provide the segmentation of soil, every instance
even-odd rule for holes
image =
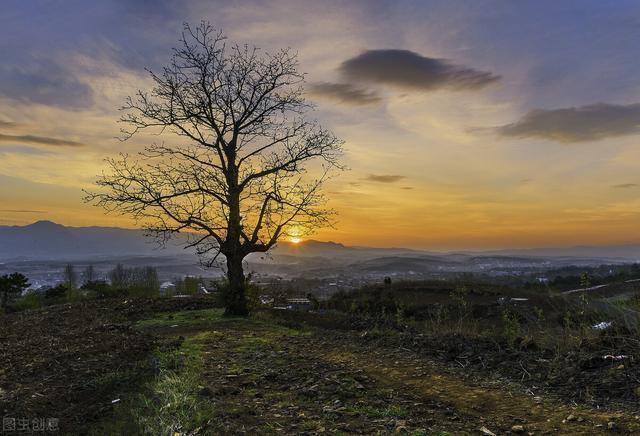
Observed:
[[[113,392],[146,374],[148,365],[147,359],[155,346],[155,337],[132,328],[136,320],[150,317],[157,312],[194,309],[212,306],[210,301],[199,299],[174,299],[170,300],[157,300],[117,301],[109,300],[53,306],[37,310],[14,313],[0,317],[0,411],[4,417],[28,420],[53,418],[58,420],[60,430],[64,432],[82,433],[111,409]]]
[[[558,395],[563,384],[547,389],[534,378],[522,379],[522,373],[536,373],[525,354],[510,354],[494,344],[479,345],[453,338],[435,339],[413,335],[374,336],[363,324],[333,323],[330,317],[317,320],[310,314],[275,313],[261,320],[196,321],[167,328],[166,324],[135,326],[136,322],[168,313],[182,313],[174,319],[185,319],[184,311],[213,307],[210,299],[100,301],[58,306],[0,317],[0,409],[5,417],[57,417],[62,433],[81,434],[89,432],[95,423],[109,419],[121,398],[152,374],[150,355],[159,343],[172,341],[178,345],[183,338],[206,332],[200,398],[213,404],[215,412],[198,434],[387,434],[391,433],[424,434],[640,434],[640,420],[634,412],[635,400],[614,393],[633,389],[632,379],[636,366],[599,368],[568,364],[566,379],[584,372],[571,386],[589,384],[600,399],[597,407],[570,395]],[[616,405],[606,404],[603,384],[595,379],[610,371],[622,387],[613,389],[611,395],[622,402]],[[323,322],[343,329],[322,328]]]
[[[356,339],[349,333],[312,329],[297,335],[286,332],[279,333],[272,328],[238,324],[226,329],[207,344],[208,366],[203,375],[208,387],[204,394],[222,406],[207,430],[215,434],[264,434],[275,428],[279,434],[353,433],[358,434],[483,434],[483,430],[499,434],[519,433],[538,434],[603,434],[612,431],[631,434],[640,431],[640,423],[633,414],[579,407],[549,398],[536,397],[509,383],[474,379],[465,376],[459,371],[448,371],[422,355],[404,348],[374,347]]]
[[[336,312],[324,314],[305,313],[289,311],[277,313],[277,322],[293,327],[297,326],[312,325],[320,328],[359,333],[353,335],[353,342],[361,342],[374,349],[403,348],[427,357],[443,366],[462,370],[464,375],[519,383],[525,391],[543,395],[551,395],[564,401],[585,404],[595,408],[617,407],[639,413],[640,387],[640,340],[630,332],[605,331],[583,343],[579,348],[563,351],[542,347],[530,338],[516,338],[516,343],[510,344],[503,338],[441,332],[431,334],[409,328],[403,328],[393,323],[385,327],[394,334],[376,334],[377,322]]]

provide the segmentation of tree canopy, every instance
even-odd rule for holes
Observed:
[[[20,273],[16,273],[8,274],[0,276],[0,307],[5,308],[12,300],[21,295],[23,291],[27,289],[30,285],[27,277]]]

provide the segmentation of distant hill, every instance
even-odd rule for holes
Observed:
[[[617,258],[640,262],[640,244],[628,244],[624,245],[598,246],[553,247],[545,248],[515,249],[498,250],[482,252],[482,255],[519,256],[534,257],[547,257],[559,258],[563,257],[578,258]]]
[[[349,247],[339,243],[308,240],[296,244],[285,241],[281,242],[268,254],[253,254],[247,259],[250,263],[267,267],[278,265],[297,271],[308,270],[348,269],[353,271],[370,272],[393,271],[434,271],[443,268],[484,270],[492,265],[513,266],[511,267],[539,265],[552,260],[554,264],[576,263],[592,263],[612,261],[640,261],[640,245],[497,250],[481,252],[440,253],[400,248]],[[176,242],[170,243],[166,248],[161,248],[139,230],[105,227],[68,227],[49,221],[39,221],[25,226],[0,226],[0,260],[14,259],[53,260],[84,260],[108,257],[113,258],[136,256],[162,257],[193,256],[193,252],[185,250]]]
[[[184,250],[176,246],[169,246],[165,249],[159,249],[155,243],[144,236],[142,231],[129,229],[102,227],[68,227],[48,221],[40,221],[24,226],[0,226],[0,259],[14,259],[18,258],[35,259],[76,259],[90,257],[140,255],[170,255],[185,254]]]
[[[49,221],[40,221],[24,226],[0,226],[0,259],[75,259],[122,256],[177,256],[192,255],[193,251],[186,251],[179,246],[179,239],[163,248],[158,246],[151,238],[145,237],[143,231],[139,230],[108,227],[68,227]],[[402,255],[416,252],[410,249],[347,247],[340,243],[309,240],[296,244],[285,241],[281,242],[266,256],[259,254],[252,255],[250,260],[290,263],[300,258],[310,258],[337,259],[350,258],[358,260],[384,255]]]

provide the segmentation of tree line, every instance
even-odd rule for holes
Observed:
[[[31,285],[27,277],[17,272],[0,276],[0,311],[4,312],[15,310],[31,309],[47,305],[79,301],[85,299],[101,299],[127,296],[138,297],[158,297],[160,293],[160,282],[156,267],[151,266],[135,267],[129,267],[119,264],[102,276],[98,273],[93,265],[87,265],[80,273],[73,264],[67,264],[62,271],[62,281],[56,285],[28,291]]]

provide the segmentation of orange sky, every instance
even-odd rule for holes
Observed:
[[[150,84],[142,66],[163,64],[184,20],[207,18],[220,21],[231,39],[261,44],[265,49],[288,46],[298,51],[313,102],[317,104],[316,117],[345,141],[345,163],[350,169],[326,185],[330,205],[338,211],[336,229],[322,229],[312,238],[354,245],[411,247],[437,249],[558,246],[640,243],[640,223],[638,126],[640,91],[637,77],[637,40],[623,23],[630,11],[621,7],[602,9],[596,1],[585,4],[578,18],[572,8],[534,2],[518,7],[503,1],[497,8],[454,8],[447,2],[379,2],[380,11],[370,8],[374,2],[329,2],[325,4],[280,0],[215,5],[193,0],[188,11],[159,11],[160,16],[133,16],[145,11],[126,11],[125,24],[118,24],[123,12],[105,2],[99,11],[43,9],[42,15],[15,7],[11,22],[1,23],[13,37],[0,44],[6,54],[0,80],[0,224],[26,224],[43,218],[71,226],[100,225],[132,227],[130,219],[112,216],[82,202],[82,189],[89,189],[104,166],[102,160],[121,151],[133,153],[157,137],[141,136],[125,144],[116,140],[118,109],[126,96]],[[425,68],[423,77],[413,83],[402,73],[402,63],[393,63],[397,77],[380,70],[362,82],[344,67],[363,53],[408,55]],[[489,77],[484,84],[469,86],[454,82],[463,74]],[[23,32],[40,22],[38,39]],[[443,59],[444,74],[427,68]],[[74,26],[75,20],[82,24],[73,35],[63,29]],[[348,86],[343,89],[317,86],[326,83]],[[39,80],[41,69],[52,77]],[[72,95],[75,88],[85,93]]]

